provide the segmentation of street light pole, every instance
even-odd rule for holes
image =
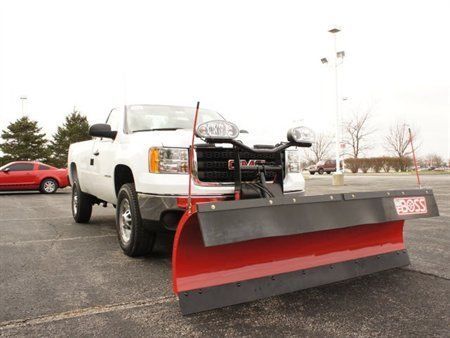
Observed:
[[[26,96],[22,96],[21,98],[20,96],[22,111],[22,117],[24,114],[24,104],[27,99],[27,98]]]
[[[340,161],[340,150],[341,136],[340,129],[341,125],[340,121],[339,102],[339,98],[338,75],[338,63],[337,40],[337,34],[341,31],[337,28],[333,28],[329,30],[329,33],[333,34],[334,44],[334,52],[333,61],[335,81],[335,105],[336,121],[335,142],[336,170],[336,174],[341,174]]]
[[[344,185],[343,167],[341,171],[341,161],[340,156],[342,137],[343,134],[342,129],[342,120],[339,107],[340,102],[339,98],[338,75],[338,66],[342,64],[337,62],[340,58],[342,61],[345,56],[345,51],[337,51],[337,34],[341,30],[337,28],[332,28],[327,32],[333,34],[334,42],[334,51],[333,62],[335,81],[335,101],[336,123],[335,135],[336,167],[336,171],[333,175],[333,185]],[[327,58],[322,58],[321,60],[322,64],[328,64]]]

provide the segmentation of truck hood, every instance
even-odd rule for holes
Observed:
[[[190,146],[192,138],[192,130],[180,129],[179,130],[159,131],[150,131],[134,133],[131,136],[134,142],[141,144],[147,144],[148,146],[179,147],[186,148]],[[238,139],[248,146],[253,146],[256,144],[263,144],[274,145],[282,140],[275,140],[268,138],[263,138],[263,139],[255,137],[250,134],[243,133],[239,135]],[[197,138],[195,140],[195,144],[204,143],[201,139]]]

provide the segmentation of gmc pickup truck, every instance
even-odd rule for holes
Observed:
[[[193,152],[192,175],[189,175],[189,149],[192,143],[195,108],[157,105],[128,105],[121,108],[112,109],[105,123],[91,126],[90,133],[92,140],[76,143],[70,146],[68,158],[69,177],[72,187],[72,213],[76,222],[82,223],[89,222],[94,204],[113,205],[116,210],[116,227],[121,248],[129,256],[145,255],[151,252],[156,234],[161,231],[174,231],[188,205],[188,193],[191,188],[192,198],[198,201],[225,200],[234,196],[235,192],[234,166],[236,165],[232,147],[228,144],[216,145],[197,138]],[[255,181],[256,175],[265,182],[274,181],[278,172],[272,171],[275,166],[282,167],[282,194],[304,194],[305,185],[300,166],[299,152],[296,147],[290,147],[280,153],[247,151],[240,154],[239,165],[244,168],[258,167],[258,170],[242,171],[242,184]],[[224,122],[224,118],[215,111],[199,109],[197,126],[213,121]],[[283,143],[264,145],[252,143],[252,135],[237,129],[238,141],[257,149],[274,148]],[[261,187],[251,192],[255,185],[248,184],[246,195],[264,193]]]

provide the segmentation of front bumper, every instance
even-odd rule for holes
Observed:
[[[165,214],[169,213],[180,214],[184,213],[184,209],[180,208],[177,203],[177,197],[173,196],[161,196],[142,193],[138,193],[138,200],[141,217],[144,221],[154,223],[160,223],[164,227],[162,223]]]
[[[178,222],[185,210],[185,207],[178,204],[178,199],[182,198],[186,200],[187,196],[178,196],[156,195],[144,193],[137,193],[138,198],[138,202],[142,220],[153,230],[176,230],[176,226]],[[233,195],[209,196],[195,196],[194,194],[193,199],[209,199],[226,198]],[[299,196],[304,196],[305,192],[303,191],[284,192],[286,196],[290,196],[294,195]]]

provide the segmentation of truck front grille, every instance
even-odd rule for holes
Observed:
[[[235,181],[234,170],[229,168],[229,161],[234,160],[235,156],[234,149],[217,147],[203,148],[196,148],[197,163],[198,179],[202,182],[210,182],[231,183]],[[251,160],[264,160],[266,165],[281,165],[281,154],[261,154],[243,151],[239,151],[240,159],[250,163]],[[254,181],[257,177],[257,171],[242,171],[242,181],[247,182]],[[273,171],[266,171],[266,180],[271,182],[274,178],[276,173]]]

